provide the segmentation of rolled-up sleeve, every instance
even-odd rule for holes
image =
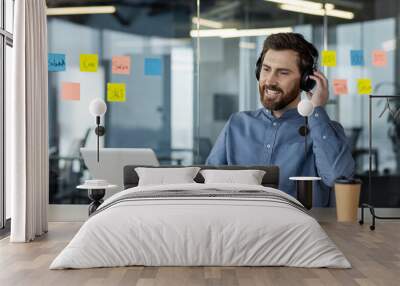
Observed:
[[[354,175],[354,170],[355,166],[350,147],[342,126],[338,123],[331,120],[323,107],[317,107],[309,118],[310,135],[313,142],[313,150],[315,157],[315,164],[319,175],[326,186],[333,186],[335,180],[341,176],[350,177]]]

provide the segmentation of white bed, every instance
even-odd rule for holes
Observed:
[[[97,213],[88,219],[65,249],[61,252],[51,264],[50,269],[104,267],[136,265],[157,266],[275,266],[312,267],[351,268],[350,264],[320,226],[317,221],[297,206],[298,202],[290,196],[276,189],[262,186],[235,184],[180,184],[136,187],[125,190],[107,199],[100,207]],[[237,192],[241,190],[261,191],[275,199],[269,199],[241,196],[229,196],[225,197],[211,196],[194,197],[184,196],[145,198],[120,200],[145,193],[145,191],[162,192],[175,190],[204,193],[212,191],[225,192]]]

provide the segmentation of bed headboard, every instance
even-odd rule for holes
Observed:
[[[267,171],[262,180],[262,185],[268,187],[279,188],[279,166],[244,166],[232,165],[214,166],[198,165],[194,165],[203,169],[218,169],[225,170],[254,169]],[[124,167],[123,181],[124,183],[124,189],[135,187],[138,185],[139,178],[135,170],[136,167],[159,168],[174,168],[185,167],[183,166],[175,166],[177,165],[169,166],[150,166],[132,165],[128,165]],[[204,179],[199,171],[194,180],[198,183],[204,183]]]

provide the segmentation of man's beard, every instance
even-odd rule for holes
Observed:
[[[300,90],[299,91],[299,86],[297,85],[287,93],[284,93],[283,90],[276,86],[270,86],[264,85],[263,89],[259,88],[260,98],[261,102],[265,108],[273,111],[277,111],[282,109],[284,108],[298,97]],[[271,98],[267,97],[265,93],[267,89],[281,93],[276,96],[277,97]]]

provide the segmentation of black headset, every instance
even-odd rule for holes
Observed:
[[[308,77],[313,74],[314,70],[318,69],[317,68],[317,59],[313,54],[309,48],[308,52],[309,51],[310,56],[313,60],[311,65],[307,67],[306,68],[302,74],[300,82],[300,89],[306,92],[307,92],[313,89],[316,84],[315,80],[314,80]],[[256,74],[257,81],[259,81],[262,65],[263,57],[263,53],[262,51],[256,63],[255,76]]]

